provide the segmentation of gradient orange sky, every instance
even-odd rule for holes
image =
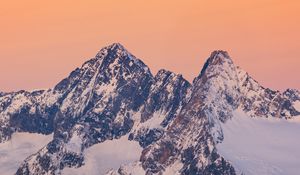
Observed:
[[[233,0],[183,0],[151,0],[147,1],[139,0],[118,0],[68,1],[64,0],[56,1],[45,1],[31,0],[21,1],[12,0],[0,2],[0,20],[1,24],[0,33],[0,91],[25,90],[52,87],[85,61],[95,55],[100,48],[114,42],[120,42],[136,56],[142,59],[151,69],[154,75],[160,67],[182,74],[190,81],[199,73],[206,59],[213,50],[220,49],[227,50],[237,65],[239,65],[263,85],[280,91],[289,87],[300,89],[300,0],[253,0],[249,1]]]

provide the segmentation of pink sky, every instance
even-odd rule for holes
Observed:
[[[229,52],[235,63],[247,71],[264,86],[280,90],[288,88],[300,88],[300,0],[253,0],[249,1],[229,0],[210,1],[188,0],[184,1],[180,0],[153,0],[149,1],[131,0],[118,1],[114,0],[108,1],[95,0],[78,2],[72,1],[39,1],[35,0],[21,1],[12,0],[0,3],[0,19],[1,23],[0,34],[0,91],[8,91],[24,89],[35,89],[52,87],[82,63],[96,54],[99,49],[114,42],[120,42],[130,51],[145,62],[155,75],[158,69],[163,68],[182,74],[190,81],[199,73],[205,60],[213,50],[221,49]]]

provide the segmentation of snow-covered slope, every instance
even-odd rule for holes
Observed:
[[[52,134],[48,135],[37,134],[25,133],[14,133],[11,138],[10,141],[4,143],[0,143],[0,174],[3,175],[9,175],[13,174],[17,171],[16,170],[27,157],[35,153],[42,147],[49,143],[52,140],[53,136]]]
[[[221,125],[224,133],[224,141],[216,146],[219,152],[219,153],[232,163],[235,168],[247,175],[258,175],[256,174],[265,175],[279,175],[284,174],[291,175],[295,175],[299,174],[300,166],[300,141],[299,137],[300,129],[300,122],[296,120],[289,120],[270,118],[250,118],[245,112],[240,109],[234,111],[234,116],[224,124]]]
[[[89,148],[85,150],[84,154],[85,156],[85,164],[78,168],[66,168],[62,171],[62,175],[95,175],[104,174],[110,170],[119,168],[121,165],[126,164],[133,162],[138,161],[142,151],[142,149],[137,142],[128,140],[128,135],[115,140],[108,140],[100,144],[96,144]]]

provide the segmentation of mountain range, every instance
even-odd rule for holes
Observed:
[[[284,149],[293,149],[300,146],[297,136],[300,126],[300,92],[293,89],[288,89],[282,93],[262,86],[246,72],[236,65],[226,51],[219,50],[212,52],[199,74],[191,83],[181,75],[162,69],[154,76],[147,66],[117,42],[101,49],[95,57],[85,62],[81,67],[76,69],[54,87],[49,89],[32,91],[0,92],[0,162],[5,162],[10,153],[1,151],[1,146],[9,143],[19,134],[27,134],[29,144],[35,142],[35,135],[48,136],[43,146],[37,147],[35,151],[29,153],[24,157],[13,157],[21,162],[7,171],[4,166],[0,165],[0,174],[33,175],[71,174],[144,175],[171,175],[175,174],[192,175],[271,174],[297,174],[300,170],[297,158],[286,166],[268,161],[258,155],[255,159],[251,157],[262,144],[275,153],[284,153]],[[240,152],[231,149],[247,138],[253,146],[246,147]],[[292,156],[299,156],[300,152],[296,150],[288,157],[282,157],[283,161],[294,160]],[[250,152],[248,157],[238,156],[238,154]],[[20,144],[20,149],[24,148],[27,144]],[[266,156],[275,156],[269,152]],[[263,172],[259,172],[260,168],[265,168]],[[285,141],[289,136],[293,139]],[[246,164],[238,164],[247,160]],[[263,135],[270,131],[270,135]],[[254,169],[251,164],[256,163]],[[246,132],[251,135],[242,135]],[[270,142],[266,140],[272,138]]]

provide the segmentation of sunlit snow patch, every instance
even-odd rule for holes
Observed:
[[[96,175],[103,174],[107,172],[112,169],[118,169],[121,165],[131,163],[139,160],[142,150],[142,149],[137,142],[128,140],[128,135],[119,138],[121,139],[108,140],[102,143],[96,144],[84,151],[85,157],[85,165],[79,168],[65,168],[62,173],[64,175]]]
[[[224,141],[220,144],[217,145],[218,150],[222,156],[223,156],[233,164],[235,168],[236,168],[248,175],[256,174],[265,175],[271,174],[274,175],[285,174],[294,175],[298,175],[300,171],[300,141],[299,137],[300,131],[300,122],[296,118],[291,120],[263,118],[251,118],[240,110],[236,110],[233,118],[222,125],[222,127],[224,134]]]
[[[11,175],[15,173],[22,162],[29,156],[35,153],[49,142],[50,142],[53,136],[51,133],[51,135],[47,135],[28,133],[15,133],[12,135],[12,139],[6,142],[0,144],[0,174],[3,175]]]
[[[300,112],[300,101],[296,101],[294,104],[295,109]]]

